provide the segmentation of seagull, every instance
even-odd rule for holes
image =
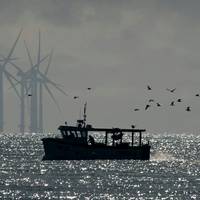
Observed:
[[[187,112],[191,111],[191,109],[189,105],[186,109],[186,111],[189,111]]]
[[[145,108],[146,111],[150,106],[148,103]]]
[[[154,102],[154,99],[149,99],[149,102]]]
[[[139,111],[139,108],[135,108],[134,111]]]
[[[156,104],[158,105],[156,106],[161,107],[161,104],[159,103]]]
[[[178,99],[177,102],[182,102],[182,99]]]
[[[174,101],[172,101],[170,105],[170,106],[174,106]]]
[[[172,89],[168,89],[168,87],[166,90],[172,93],[176,90],[176,88]]]
[[[199,97],[200,95],[199,94],[194,95],[197,97]]]
[[[76,99],[80,97],[79,96],[75,96],[72,98]]]
[[[147,89],[150,90],[152,90],[152,88],[148,85],[147,84]]]

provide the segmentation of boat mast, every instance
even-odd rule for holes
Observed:
[[[84,107],[83,121],[84,127],[86,126],[86,122],[87,114],[86,116],[87,106],[87,102],[85,102]]]

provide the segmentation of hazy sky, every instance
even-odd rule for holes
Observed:
[[[71,125],[79,115],[79,109],[86,99],[88,103],[88,120],[96,126],[117,127],[127,127],[134,123],[139,128],[145,128],[151,132],[189,132],[200,133],[200,98],[194,96],[200,91],[200,0],[194,0],[122,0],[11,0],[0,0],[0,55],[6,55],[14,41],[21,27],[23,28],[23,33],[13,55],[20,58],[16,63],[26,70],[30,68],[23,44],[23,40],[26,40],[33,56],[37,56],[38,30],[41,29],[42,47],[42,55],[46,55],[53,47],[54,53],[51,67],[48,74],[49,78],[62,85],[64,90],[69,93],[69,97],[65,97],[61,93],[50,86],[62,109],[62,113],[59,112],[47,93],[44,93],[45,97],[44,113],[45,131],[55,131],[60,124],[66,119]],[[5,86],[5,127],[7,131],[17,131],[19,122],[19,101],[7,82]],[[147,111],[143,110],[149,98],[154,98],[163,105],[160,109],[154,105]],[[170,102],[179,98],[183,98],[183,102],[173,107],[169,106]],[[173,95],[169,93],[165,88],[178,88]],[[82,99],[76,101],[72,99],[74,95],[79,95]],[[41,71],[45,70],[47,62],[40,66]],[[152,91],[147,91],[146,85],[152,85]],[[7,70],[15,74],[11,66],[7,66]],[[191,106],[191,112],[186,112],[185,108]],[[132,111],[136,107],[142,109],[138,112]],[[89,94],[86,87],[94,88]]]

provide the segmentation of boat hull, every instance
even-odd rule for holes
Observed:
[[[113,146],[107,146],[102,144],[100,145],[93,145],[81,144],[77,145],[68,143],[68,142],[58,138],[43,138],[42,140],[44,148],[45,154],[43,158],[43,160],[99,160],[103,159],[105,160],[110,159],[108,160],[117,159],[121,160],[123,159],[144,160],[149,160],[150,158],[150,145],[146,144],[147,145],[135,146],[132,147],[128,146],[123,146],[119,147]]]

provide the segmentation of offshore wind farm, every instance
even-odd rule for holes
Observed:
[[[142,0],[138,1],[122,0],[59,0],[53,1],[45,0],[41,1],[37,0],[0,0],[0,160],[0,199],[55,199],[122,200],[131,199],[136,200],[185,199],[200,200],[199,186],[200,182],[200,71],[200,1],[196,0],[189,1],[183,0],[166,1],[162,0]]]
[[[57,107],[59,111],[61,111],[60,107],[56,99],[53,94],[48,85],[52,86],[66,96],[68,95],[60,86],[60,85],[56,83],[47,77],[51,62],[53,54],[53,50],[51,50],[49,54],[42,58],[41,57],[41,42],[40,31],[38,31],[38,46],[37,59],[35,63],[34,63],[32,58],[28,47],[25,40],[24,43],[25,49],[27,54],[30,66],[30,69],[27,69],[27,71],[23,71],[16,63],[14,63],[15,58],[12,58],[12,55],[16,47],[18,41],[22,33],[22,29],[18,35],[7,57],[3,57],[1,68],[1,76],[0,82],[1,80],[0,92],[1,94],[0,99],[0,109],[1,107],[0,122],[1,132],[5,131],[3,126],[4,122],[4,106],[3,101],[4,103],[3,88],[3,74],[7,78],[12,88],[16,94],[20,101],[19,130],[20,133],[24,133],[27,126],[28,128],[25,132],[37,133],[43,133],[43,125],[44,121],[43,116],[43,90],[46,90]],[[4,68],[9,64],[17,70],[17,74],[13,75]],[[47,58],[49,63],[46,66],[44,73],[40,71],[41,65]],[[29,117],[30,121],[25,121],[25,113],[28,108]],[[30,106],[28,106],[28,99],[30,99]]]

